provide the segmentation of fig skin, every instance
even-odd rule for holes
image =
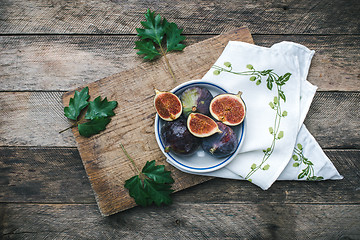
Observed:
[[[181,155],[190,155],[194,153],[198,149],[201,144],[201,140],[191,134],[186,125],[186,120],[182,118],[177,119],[177,120],[169,122],[165,122],[161,129],[161,137],[164,143],[165,147],[165,152],[169,152],[170,150],[175,153]]]
[[[180,99],[182,103],[183,113],[183,114],[186,118],[190,115],[189,114],[194,112],[201,113],[205,115],[210,115],[210,113],[209,109],[210,103],[213,98],[212,94],[210,92],[207,88],[201,87],[189,87],[180,95]]]
[[[217,133],[209,137],[203,139],[202,143],[202,147],[204,151],[209,153],[214,156],[218,158],[223,158],[228,156],[234,153],[237,147],[238,143],[237,137],[235,133],[232,128],[220,122],[217,122],[219,129],[223,132],[221,133]]]

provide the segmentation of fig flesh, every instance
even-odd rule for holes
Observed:
[[[218,158],[223,158],[228,156],[234,153],[237,147],[238,142],[237,137],[235,133],[232,128],[220,122],[217,122],[218,126],[221,131],[221,133],[217,133],[207,138],[204,138],[202,142],[202,146],[203,150]]]
[[[186,124],[186,120],[181,118],[174,121],[169,122],[165,122],[161,129],[161,137],[164,143],[165,147],[165,152],[169,152],[170,150],[177,154],[182,155],[189,155],[193,153],[198,149],[201,144],[201,139],[198,138],[191,134],[187,128]]]
[[[159,117],[166,121],[172,121],[180,117],[182,112],[182,105],[180,99],[174,94],[170,92],[162,92],[155,89],[156,95],[155,93],[154,101],[154,105]]]
[[[246,109],[245,104],[241,97],[242,91],[237,94],[230,94],[232,93],[221,94],[213,98],[210,104],[210,112],[213,117],[217,120],[229,126],[235,126],[240,124],[245,119]]]
[[[187,117],[190,113],[195,112],[201,113],[206,115],[210,115],[209,109],[210,103],[213,98],[212,94],[210,92],[207,88],[201,87],[189,87],[180,95],[180,99],[182,103],[183,111],[184,116]]]
[[[187,121],[187,126],[189,130],[194,136],[202,138],[211,136],[212,135],[218,132],[221,132],[218,127],[218,126],[214,120],[207,116],[203,114],[199,113],[192,113],[188,116]]]

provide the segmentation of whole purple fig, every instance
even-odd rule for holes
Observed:
[[[213,98],[212,94],[210,92],[207,88],[201,87],[189,87],[181,94],[180,99],[182,103],[183,111],[184,116],[187,118],[189,114],[194,112],[201,113],[205,115],[209,115],[210,113],[209,109],[210,103]]]
[[[170,150],[177,154],[184,155],[189,155],[195,152],[199,147],[201,143],[201,140],[190,133],[190,132],[187,128],[185,119],[181,118],[171,122],[165,122],[161,129],[161,137],[164,143],[165,147],[165,152],[169,152]]]
[[[204,151],[209,153],[214,156],[220,158],[226,157],[230,155],[235,152],[236,149],[238,144],[237,137],[235,133],[232,128],[220,122],[217,122],[218,126],[221,131],[221,133],[217,133],[209,137],[203,139],[202,143],[202,147]]]

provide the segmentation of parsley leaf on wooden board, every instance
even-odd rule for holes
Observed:
[[[75,120],[76,122],[71,126],[59,132],[60,133],[64,131],[74,127],[78,127],[79,134],[85,137],[89,137],[98,133],[103,130],[105,130],[106,126],[110,121],[110,117],[115,115],[113,110],[117,105],[117,101],[108,101],[106,97],[101,101],[101,95],[93,100],[95,101],[88,102],[89,96],[89,91],[88,87],[86,87],[80,91],[75,91],[74,98],[70,98],[69,107],[65,107],[64,110],[65,116],[72,120]],[[86,106],[89,106],[85,115],[85,119],[91,120],[83,123],[80,123],[82,119],[77,122],[77,119],[81,112]]]
[[[145,39],[150,39],[157,43],[159,45],[160,45],[165,33],[165,26],[167,22],[166,20],[162,21],[161,17],[159,14],[155,16],[155,12],[151,12],[148,8],[146,15],[145,13],[145,18],[147,21],[140,22],[144,29],[138,28],[136,28],[139,37],[144,40]]]
[[[89,137],[98,133],[101,131],[105,130],[106,126],[110,121],[110,118],[106,117],[102,117],[98,118],[95,118],[88,122],[83,123],[78,125],[78,128],[79,134],[85,137]]]
[[[90,103],[87,101],[89,98],[89,91],[88,87],[85,87],[81,92],[75,91],[74,98],[70,98],[69,105],[69,106],[64,108],[64,110],[65,116],[72,120],[77,120],[78,117],[82,109],[83,109]]]
[[[145,54],[144,59],[152,60],[157,56],[161,55],[155,47],[153,42],[149,41],[139,41],[135,42],[136,46],[135,48],[139,50],[139,51],[136,53],[140,55]]]
[[[144,206],[148,206],[154,203],[159,206],[162,204],[166,204],[168,205],[172,203],[170,195],[173,191],[171,188],[171,184],[174,183],[174,179],[171,176],[171,172],[165,170],[165,165],[155,165],[155,160],[147,161],[141,172],[139,169],[138,169],[133,160],[129,155],[122,144],[120,143],[121,148],[126,156],[131,162],[137,170],[138,174],[125,181],[124,187],[129,190],[129,195],[134,198],[135,202],[139,205]]]
[[[101,97],[99,96],[89,103],[89,106],[85,116],[85,119],[91,119],[91,120],[96,118],[114,116],[115,114],[113,111],[113,109],[117,106],[117,102],[115,101],[111,101],[109,102],[106,97],[102,100],[101,101]]]
[[[186,39],[186,37],[185,36],[181,36],[181,34],[183,30],[178,28],[176,24],[174,23],[169,23],[166,28],[167,44],[167,52],[175,50],[180,51],[182,51],[185,47],[186,45],[179,43]]]
[[[137,33],[141,40],[135,42],[135,49],[140,50],[136,53],[139,55],[144,55],[144,59],[151,60],[158,56],[164,56],[164,58],[172,78],[176,81],[175,77],[171,68],[168,60],[166,57],[166,53],[170,51],[182,51],[185,47],[185,45],[180,43],[187,37],[181,35],[183,29],[179,29],[177,25],[173,22],[169,23],[164,17],[163,20],[159,14],[155,16],[155,12],[153,12],[148,9],[145,15],[146,21],[141,22],[141,25],[145,28],[136,28]],[[164,38],[166,42],[166,49],[163,42]],[[158,47],[159,49],[155,48]]]

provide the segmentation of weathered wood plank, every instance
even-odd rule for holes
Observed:
[[[95,203],[95,199],[85,172],[77,148],[5,147],[0,147],[0,184],[1,188],[0,197],[0,202],[19,203]],[[246,181],[240,181],[221,179],[216,179],[173,194],[174,203],[259,203],[263,204],[270,203],[298,203],[307,204],[311,203],[324,204],[334,203],[339,204],[360,204],[360,193],[359,189],[360,181],[358,176],[360,169],[360,150],[326,150],[325,152],[334,164],[340,173],[344,176],[344,180],[334,181],[311,182],[281,181],[276,182],[269,190],[265,191]]]
[[[0,113],[2,116],[0,119],[0,146],[51,146],[72,147],[77,146],[71,131],[67,131],[60,134],[58,132],[71,124],[63,114],[63,107],[61,101],[62,92],[0,92]],[[317,92],[307,117],[305,123],[308,128],[323,148],[359,148],[360,146],[360,112],[358,106],[360,99],[360,92]],[[155,116],[151,116],[153,120]]]
[[[127,209],[135,205],[134,200],[128,196],[127,190],[123,186],[126,180],[133,176],[132,172],[133,168],[124,155],[119,155],[119,143],[121,142],[131,154],[137,165],[144,166],[149,159],[157,159],[164,157],[156,143],[154,132],[154,111],[149,107],[153,105],[154,88],[161,89],[170,89],[181,83],[194,79],[199,79],[212,66],[207,64],[216,60],[230,40],[254,43],[249,30],[245,27],[237,29],[187,47],[183,52],[172,55],[168,55],[166,59],[149,64],[144,64],[86,85],[89,89],[90,96],[106,96],[110,99],[116,99],[118,107],[114,110],[115,114],[104,131],[89,138],[81,137],[76,128],[71,129],[74,134],[83,163],[96,197],[97,202],[102,213],[107,216]],[[173,176],[175,183],[172,188],[176,191],[193,186],[202,182],[202,178],[195,178],[174,169]],[[68,105],[70,98],[74,95],[74,91],[69,91],[64,94],[62,99],[64,106]],[[173,74],[170,75],[166,62],[170,62]],[[159,160],[158,164],[164,164],[165,160]],[[174,79],[169,81],[173,75]]]
[[[76,146],[75,140],[70,130],[59,134],[59,131],[69,127],[71,124],[64,115],[63,107],[61,100],[62,92],[2,92],[0,95],[0,113],[2,117],[0,119],[0,141],[2,146],[17,146],[21,145],[40,146]]]
[[[360,229],[358,224],[360,220],[360,205],[342,204],[330,205],[306,204],[278,204],[267,203],[263,204],[176,204],[166,207],[135,208],[106,218],[100,216],[96,205],[36,204],[0,204],[2,239],[52,239],[56,238],[77,239],[300,239],[311,239],[315,237],[319,239],[358,239],[360,235]]]
[[[143,63],[142,58],[138,56],[133,48],[137,36],[108,36],[104,35],[92,36],[77,36],[49,35],[33,36],[0,36],[0,70],[0,91],[59,90],[66,91],[136,66]],[[300,43],[316,51],[308,77],[309,81],[318,86],[320,90],[355,91],[360,91],[360,55],[358,47],[360,43],[360,35],[340,35],[317,36],[305,35],[253,35],[255,44],[268,47],[275,43],[283,41],[291,41]],[[186,44],[190,45],[212,37],[211,35],[187,36]]]
[[[360,9],[359,1],[355,0],[347,1],[346,0],[326,2],[319,0],[293,1],[271,1],[229,0],[225,2],[218,0],[209,2],[205,0],[191,1],[173,1],[169,0],[160,2],[136,1],[65,1],[35,1],[7,0],[1,2],[0,15],[0,32],[8,34],[19,33],[87,33],[97,34],[101,33],[136,34],[135,28],[140,26],[140,21],[144,20],[144,14],[147,7],[155,10],[170,21],[174,21],[183,28],[185,33],[198,34],[217,34],[238,28],[244,25],[248,26],[253,33],[270,34],[359,34],[358,13]]]
[[[83,203],[95,203],[94,196],[83,166],[78,152],[76,148],[42,148],[34,147],[26,148],[10,147],[0,148],[0,157],[1,161],[0,166],[0,181],[1,185],[0,202],[49,202]]]

